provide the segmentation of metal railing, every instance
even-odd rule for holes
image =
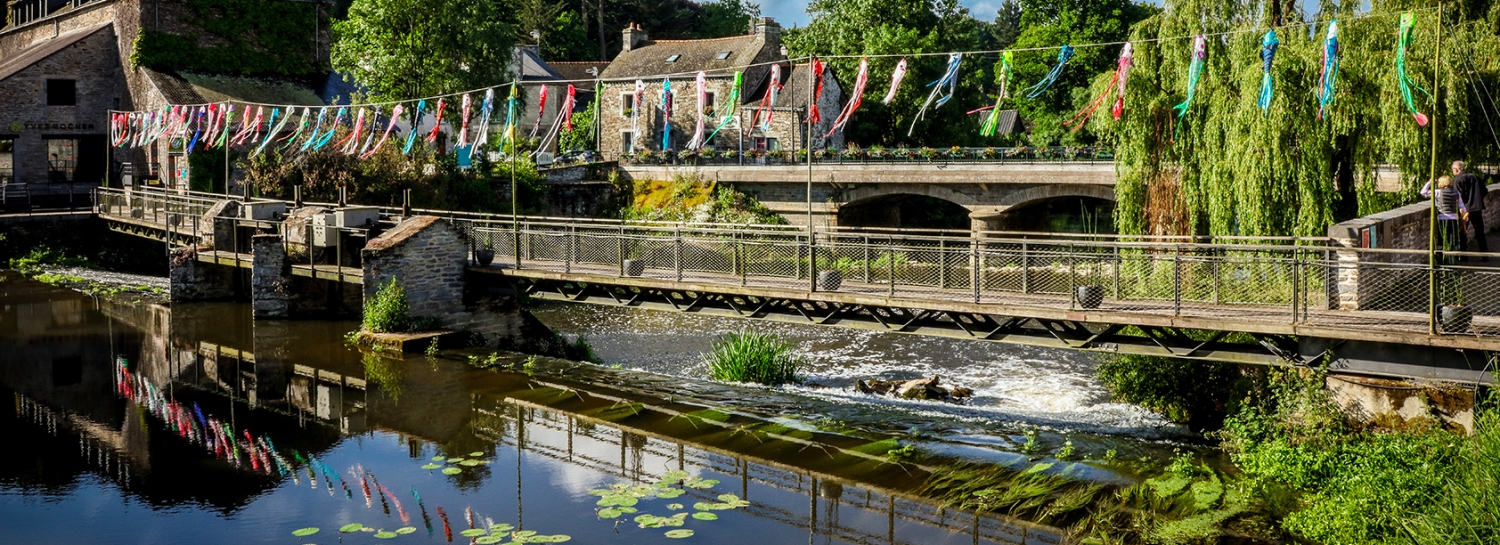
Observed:
[[[1325,238],[1265,237],[1168,237],[980,232],[821,228],[811,240],[805,227],[672,223],[570,218],[518,217],[513,221],[508,215],[413,209],[409,213],[441,216],[460,229],[474,250],[491,250],[499,263],[518,268],[539,268],[568,273],[650,278],[703,285],[750,286],[1056,310],[1081,310],[1407,332],[1432,332],[1490,337],[1500,336],[1500,271],[1477,253],[1439,252],[1436,266],[1429,267],[1426,250],[1344,248]],[[209,228],[203,215],[222,195],[100,189],[99,212],[169,225],[179,232],[200,233]],[[355,260],[340,246],[328,264],[308,251],[307,263],[342,271]],[[361,229],[347,229],[339,241],[371,235]],[[307,242],[294,235],[286,242],[291,253]],[[402,215],[400,208],[381,208],[388,220]]]
[[[832,150],[815,150],[812,157],[814,164],[972,164],[1047,163],[1071,162],[1082,163],[1112,163],[1115,155],[1113,148],[1105,146],[1049,146],[1033,147],[949,147],[945,148],[911,147],[884,148],[879,147]],[[616,159],[626,165],[729,165],[752,166],[807,165],[808,159],[805,150],[724,150],[644,151],[619,154]]]
[[[700,285],[748,286],[1046,309],[1088,310],[1192,318],[1215,318],[1286,324],[1427,332],[1434,323],[1441,333],[1500,337],[1500,270],[1480,262],[1482,254],[1442,253],[1437,267],[1426,266],[1427,252],[1332,247],[1315,238],[1292,244],[1269,241],[1205,244],[1145,241],[924,236],[890,233],[820,232],[811,240],[805,231],[679,226],[595,225],[523,220],[514,230],[508,222],[473,222],[465,226],[476,249],[494,251],[496,261],[506,266],[573,273],[647,278]],[[1429,274],[1438,289],[1429,290]]]
[[[95,185],[91,183],[60,182],[40,184],[12,183],[0,183],[0,215],[28,215],[53,214],[61,212],[88,211],[93,203]]]

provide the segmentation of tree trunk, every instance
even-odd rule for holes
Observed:
[[[605,0],[596,0],[597,16],[599,31],[599,37],[600,53],[599,60],[603,62],[608,60],[606,48],[605,28],[602,7]]]

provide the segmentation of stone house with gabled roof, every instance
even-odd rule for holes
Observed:
[[[695,80],[698,71],[706,74],[709,110],[721,112],[732,92],[735,72],[743,72],[741,94],[736,104],[735,119],[706,143],[706,148],[720,151],[761,149],[794,151],[808,148],[806,114],[811,76],[806,64],[793,66],[788,60],[780,41],[781,27],[770,17],[755,21],[749,35],[699,40],[651,40],[643,29],[634,23],[623,31],[622,50],[600,74],[604,88],[602,97],[600,151],[610,159],[626,153],[683,149],[693,135],[697,123]],[[842,89],[831,68],[825,72],[823,91],[817,102],[822,121],[814,125],[812,149],[844,147],[841,131],[825,139],[844,100]],[[780,64],[783,84],[769,126],[752,127],[752,119],[770,84],[771,64]],[[673,95],[670,138],[663,142],[665,124],[661,102],[664,80],[671,80]],[[637,79],[647,84],[643,104],[633,104]],[[706,124],[710,133],[717,124],[717,116],[711,116]]]

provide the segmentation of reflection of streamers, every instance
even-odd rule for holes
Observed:
[[[446,540],[449,542],[453,541],[453,535],[449,521],[449,520],[444,510],[441,506],[437,506],[436,511],[441,519]]]
[[[389,498],[390,502],[395,505],[399,516],[403,523],[408,525],[410,521],[410,517],[397,497],[388,489],[382,485],[378,485],[383,495]]]

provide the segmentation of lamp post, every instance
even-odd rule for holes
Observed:
[[[1434,89],[1432,115],[1430,116],[1432,136],[1429,179],[1433,189],[1429,209],[1429,253],[1428,257],[1429,309],[1429,334],[1436,335],[1438,331],[1438,293],[1436,267],[1437,221],[1436,202],[1438,198],[1438,190],[1436,182],[1438,130],[1437,132],[1439,80],[1441,56],[1441,28],[1443,12],[1443,7],[1440,3],[1438,12],[1437,39],[1435,46],[1435,57],[1433,88]]]
[[[809,271],[810,291],[817,291],[817,263],[816,254],[817,248],[814,228],[812,198],[813,176],[813,153],[812,146],[814,134],[812,119],[812,113],[815,99],[814,92],[816,76],[813,71],[813,66],[816,61],[815,56],[809,56],[808,65],[807,95],[808,99],[804,112],[807,123],[806,136],[804,141],[807,161],[807,171],[808,175],[806,187],[807,222],[809,249]]]

